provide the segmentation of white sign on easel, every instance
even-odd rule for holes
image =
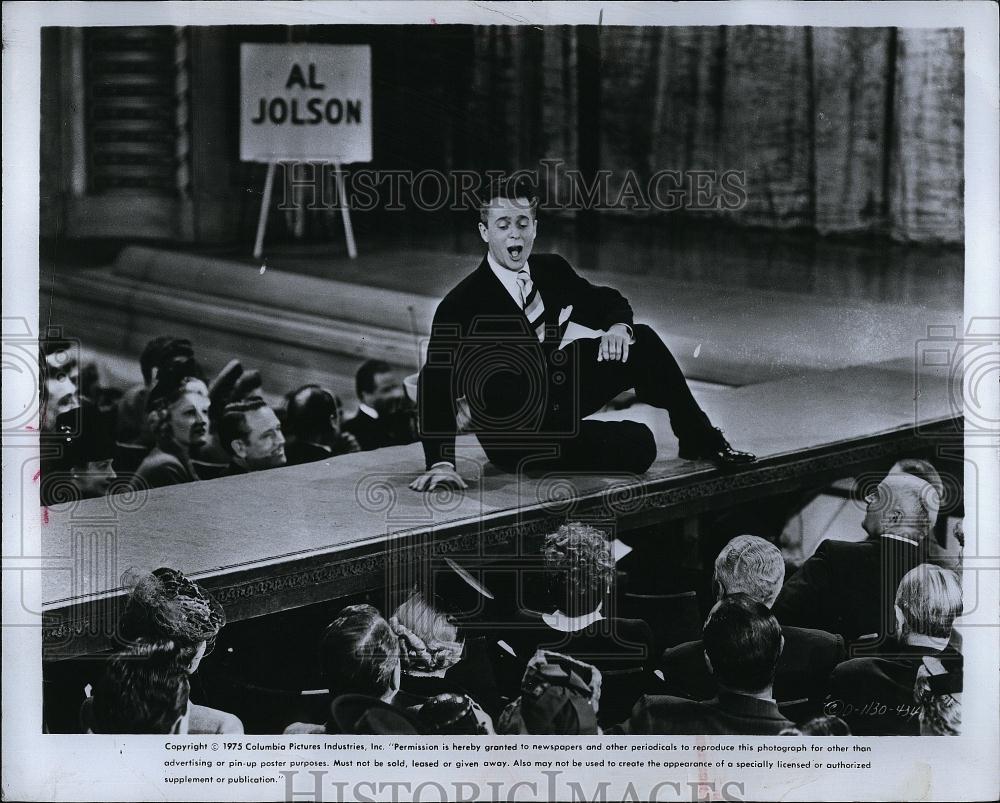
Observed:
[[[254,258],[260,258],[276,164],[283,161],[327,162],[334,165],[349,257],[355,258],[357,254],[346,194],[342,166],[347,163],[372,161],[371,53],[368,45],[262,44],[241,44],[240,158],[244,161],[266,162],[268,166],[254,249]]]

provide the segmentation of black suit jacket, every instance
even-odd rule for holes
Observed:
[[[385,447],[391,445],[391,440],[382,423],[364,412],[359,410],[355,416],[343,423],[342,429],[351,434],[357,439],[362,451],[366,451]]]
[[[781,702],[805,699],[821,703],[827,691],[829,677],[836,666],[847,657],[845,643],[841,636],[813,629],[783,626],[784,647],[778,662],[774,684],[775,699]],[[664,652],[661,663],[666,693],[698,700],[710,699],[719,693],[715,682],[705,663],[703,643],[699,640],[685,643],[668,649]]]
[[[542,430],[551,411],[548,387],[561,359],[556,353],[560,334],[558,323],[560,311],[572,304],[572,320],[593,329],[605,329],[616,323],[633,324],[633,311],[625,298],[614,289],[596,286],[577,274],[563,257],[553,254],[532,254],[529,263],[532,279],[545,305],[546,343],[540,344],[521,308],[493,272],[485,256],[478,268],[448,293],[436,309],[426,361],[419,380],[420,428],[427,466],[443,460],[453,461],[456,426],[455,400],[464,396],[469,404],[473,429],[481,438],[502,438]]]
[[[664,695],[647,695],[637,703],[628,720],[609,729],[608,734],[641,735],[774,735],[793,724],[782,716],[774,702],[737,694],[722,692],[715,699],[700,702]]]
[[[894,601],[899,582],[908,571],[926,560],[926,548],[884,536],[860,542],[823,541],[812,556],[786,582],[771,611],[781,624],[813,628],[842,635],[848,642],[871,633],[890,634],[895,630]]]
[[[939,659],[950,674],[961,675],[963,668],[961,655],[950,645],[940,652],[927,647],[903,645],[889,638],[880,645],[877,656],[854,658],[844,662],[835,669],[830,682],[830,697],[826,705],[826,712],[839,716],[847,722],[853,735],[920,735],[919,708],[913,697],[917,673],[925,656],[933,656]]]

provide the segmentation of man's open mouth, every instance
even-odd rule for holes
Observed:
[[[512,259],[518,260],[521,256],[523,250],[523,246],[511,246],[507,248],[508,252]]]

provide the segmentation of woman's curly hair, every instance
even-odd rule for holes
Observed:
[[[615,577],[615,564],[606,533],[592,526],[576,522],[569,522],[559,527],[557,531],[546,536],[543,548],[543,557],[552,603],[570,614],[585,613],[595,609],[605,597]]]
[[[122,637],[129,641],[171,640],[193,657],[200,642],[206,642],[208,652],[226,621],[225,613],[221,605],[210,593],[175,569],[161,567],[148,574],[131,568],[123,574],[122,585],[129,589],[129,595],[120,629]]]
[[[463,644],[457,637],[457,626],[444,614],[435,609],[415,590],[397,609],[389,620],[389,624],[399,641],[402,668],[408,672],[430,673],[445,670],[456,664],[462,658]]]

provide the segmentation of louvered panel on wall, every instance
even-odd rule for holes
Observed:
[[[178,140],[184,133],[178,128],[178,102],[184,100],[177,92],[177,39],[174,28],[164,26],[136,28],[91,28],[86,31],[84,53],[86,121],[86,146],[88,193],[99,194],[122,189],[142,190],[156,194],[176,195],[178,191]]]

